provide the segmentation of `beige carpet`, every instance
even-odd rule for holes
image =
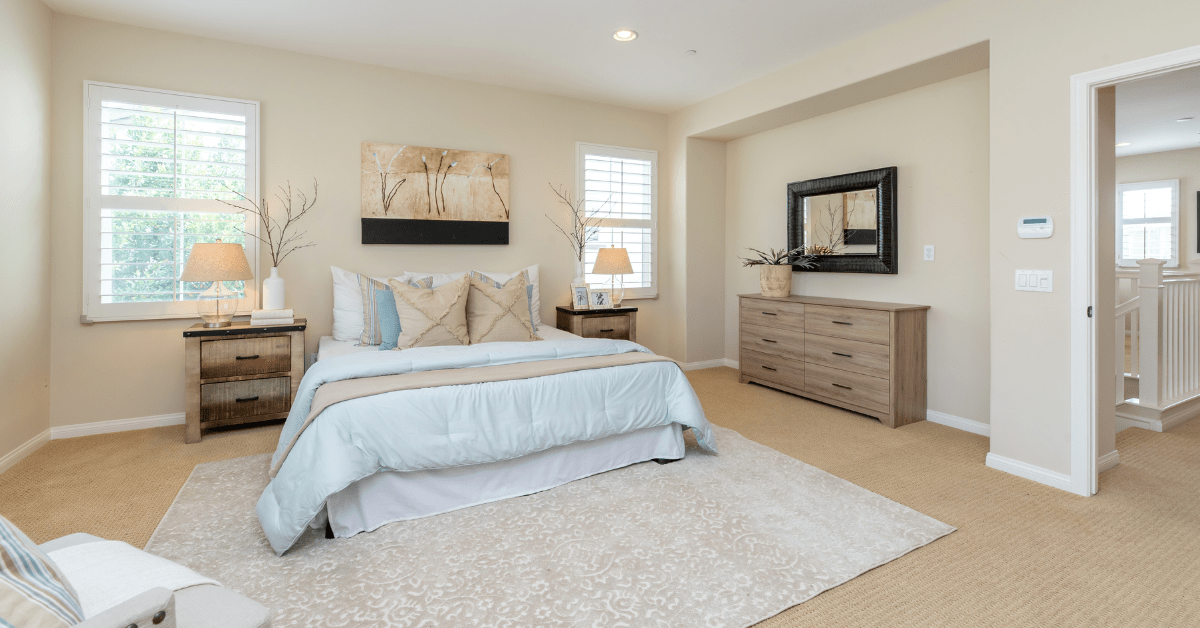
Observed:
[[[1121,465],[1101,475],[1099,495],[1083,499],[984,467],[988,439],[924,421],[892,431],[873,420],[758,386],[739,384],[734,370],[713,369],[688,373],[711,421],[958,528],[954,534],[837,587],[760,624],[763,628],[889,626],[991,626],[1004,627],[1083,626],[1200,626],[1200,419],[1161,434],[1133,428],[1118,434]],[[184,446],[181,426],[52,442],[0,476],[0,510],[40,542],[77,530],[144,544],[196,463],[272,451],[278,427],[207,436],[201,445]]]
[[[198,465],[145,549],[207,575],[273,609],[272,626],[409,627],[442,625],[485,628],[515,626],[563,627],[682,626],[744,628],[952,532],[953,528],[718,426],[718,456],[702,453],[690,436],[687,457],[670,465],[638,464],[576,481],[547,491],[387,526],[345,539],[325,540],[321,531],[310,530],[282,557],[275,556],[263,535],[253,509],[268,480],[269,454]]]

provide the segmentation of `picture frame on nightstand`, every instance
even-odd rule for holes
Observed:
[[[588,290],[589,302],[589,310],[596,310],[613,309],[612,288],[604,288],[590,289]]]
[[[571,284],[572,298],[572,308],[576,310],[591,310],[589,302],[589,290],[587,284]]]

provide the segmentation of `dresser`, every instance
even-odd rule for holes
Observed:
[[[801,296],[764,297],[759,294],[739,295],[739,329],[741,382],[752,382],[826,403],[879,419],[884,424],[893,428],[926,419],[926,306]]]
[[[204,431],[212,428],[286,418],[304,372],[304,334],[307,319],[296,319],[292,325],[250,326],[248,322],[235,322],[229,327],[209,328],[197,323],[183,332],[185,344],[185,400],[186,414],[185,443],[195,443],[201,440]]]
[[[622,307],[594,310],[575,310],[569,307],[556,306],[557,328],[585,338],[603,338],[629,340],[636,343],[636,319],[638,307]]]

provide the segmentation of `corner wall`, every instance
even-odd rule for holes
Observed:
[[[48,435],[49,422],[50,338],[50,185],[51,11],[38,0],[0,0],[0,64],[4,77],[0,107],[0,207],[9,236],[0,248],[0,265],[4,270],[5,297],[0,300],[0,395],[4,405],[0,413],[0,473],[34,448],[21,446]]]
[[[989,72],[978,72],[730,142],[727,149],[725,352],[725,358],[738,361],[738,294],[758,292],[758,274],[755,268],[742,268],[737,256],[747,254],[746,248],[786,247],[786,185],[791,182],[891,166],[898,166],[899,275],[800,272],[793,275],[793,292],[798,294],[928,305],[928,409],[986,424],[990,415],[988,172],[988,124]],[[935,245],[935,261],[923,261],[923,245]]]

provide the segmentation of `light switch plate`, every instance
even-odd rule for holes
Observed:
[[[1015,289],[1019,291],[1053,292],[1053,284],[1052,271],[1048,270],[1015,270]]]
[[[924,245],[924,261],[934,261],[935,257],[934,245]]]

